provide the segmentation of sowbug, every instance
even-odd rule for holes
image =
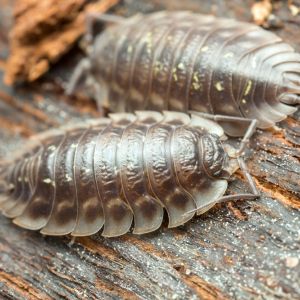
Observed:
[[[112,112],[143,110],[148,109],[157,111],[170,110],[185,112],[191,110],[214,114],[227,115],[252,119],[258,119],[258,128],[269,128],[297,110],[296,105],[300,103],[300,55],[289,45],[276,35],[252,24],[186,12],[167,12],[163,11],[146,15],[139,15],[128,18],[104,15],[97,16],[93,19],[113,23],[93,40],[91,28],[93,21],[89,22],[89,29],[86,37],[89,42],[88,57],[80,62],[67,89],[69,95],[73,92],[80,78],[87,76],[93,87],[93,95],[101,106],[108,100],[107,105]],[[234,136],[243,136],[245,129],[243,122],[238,126],[232,126],[232,123],[223,121],[222,124],[227,134]]]
[[[23,153],[16,154],[12,162],[3,163],[0,172],[0,207],[4,215],[13,219],[14,223],[27,229],[38,230],[47,235],[60,235],[71,234],[75,236],[91,235],[102,229],[102,235],[107,237],[118,236],[127,233],[133,224],[133,233],[141,234],[153,231],[160,227],[163,219],[163,210],[167,211],[170,227],[175,227],[185,223],[193,217],[195,213],[202,214],[217,203],[239,199],[253,199],[259,196],[253,181],[246,168],[242,156],[246,144],[255,129],[256,121],[251,122],[229,117],[218,117],[220,121],[248,123],[249,127],[238,149],[231,146],[227,141],[222,127],[212,120],[205,118],[197,113],[187,114],[167,111],[162,114],[154,111],[139,111],[134,114],[126,113],[113,114],[108,118],[104,118],[45,132],[33,137]],[[251,187],[251,193],[224,196],[229,177],[240,167]]]

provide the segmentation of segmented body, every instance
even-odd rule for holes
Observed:
[[[89,59],[90,72],[99,86],[96,92],[100,101],[109,99],[109,106],[112,111],[131,111],[144,109],[185,111],[192,110],[216,114],[227,115],[257,119],[259,128],[268,128],[296,110],[295,104],[300,104],[300,55],[294,52],[293,48],[282,41],[280,37],[255,25],[236,21],[195,14],[188,12],[160,12],[147,15],[140,15],[126,19],[121,23],[111,25],[102,33],[96,37]],[[233,126],[224,122],[222,124],[228,134],[240,136],[244,131],[243,126]]]
[[[29,150],[14,160],[1,177],[9,188],[6,194],[1,195],[0,206],[3,213],[14,220],[17,225],[51,235],[62,235],[70,233],[75,236],[81,236],[93,234],[102,229],[102,236],[117,236],[126,233],[134,223],[132,232],[140,234],[156,230],[161,224],[163,217],[163,208],[167,210],[170,228],[183,224],[193,217],[192,209],[198,208],[198,212],[202,213],[212,207],[225,192],[227,187],[227,179],[234,170],[228,165],[230,160],[221,142],[224,137],[222,128],[214,122],[192,115],[168,112],[162,114],[155,112],[138,112],[134,114],[114,114],[107,118],[72,127],[47,132],[35,137]]]

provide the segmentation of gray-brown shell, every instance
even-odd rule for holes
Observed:
[[[185,12],[159,12],[151,14],[134,16],[116,24],[109,25],[107,29],[96,37],[88,61],[90,74],[98,85],[95,96],[99,101],[109,100],[108,105],[113,112],[143,110],[172,110],[185,112],[189,110],[257,119],[259,128],[265,128],[273,126],[275,122],[281,121],[296,110],[295,105],[300,103],[300,54],[295,53],[293,48],[282,41],[280,37],[255,25],[241,22]],[[244,131],[243,126],[233,126],[224,122],[222,126],[229,135],[242,135]]]
[[[91,235],[102,229],[102,236],[116,236],[124,234],[133,226],[133,232],[139,234],[153,231],[160,227],[165,209],[169,219],[169,227],[179,226],[193,217],[194,212],[189,212],[196,208],[202,213],[211,208],[225,192],[227,187],[227,179],[234,170],[229,166],[231,161],[221,141],[225,137],[222,128],[216,123],[194,115],[172,112],[136,112],[136,114],[113,114],[108,118],[90,121],[85,124],[50,131],[34,136],[27,151],[19,155],[3,172],[0,179],[2,187],[6,187],[6,192],[1,195],[0,206],[4,215],[13,219],[14,223],[22,227],[34,230],[39,230],[46,235],[62,235],[70,233],[75,236]]]

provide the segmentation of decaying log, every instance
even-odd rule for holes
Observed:
[[[300,111],[279,124],[276,130],[257,131],[251,143],[252,151],[247,163],[262,194],[260,199],[219,205],[203,216],[197,217],[184,226],[174,229],[167,229],[166,224],[157,232],[142,236],[128,234],[120,238],[106,239],[98,235],[77,239],[73,242],[67,237],[45,237],[38,233],[20,229],[0,215],[0,298],[11,299],[300,299],[300,148],[294,143],[299,141]],[[31,84],[13,88],[3,84],[4,69],[8,52],[7,32],[10,25],[9,12],[13,10],[9,2],[0,0],[0,158],[8,157],[13,149],[20,148],[28,136],[51,127],[72,122],[81,121],[90,116],[96,116],[95,104],[84,99],[70,99],[64,95],[61,82],[66,82],[81,55],[76,49],[55,66],[43,78]],[[196,0],[180,1],[134,0],[121,3],[115,8],[118,14],[131,15],[141,10],[185,8],[251,21],[250,7],[254,2],[241,0],[205,1]],[[299,32],[300,16],[293,17],[285,1],[275,1],[273,7],[273,13],[284,22],[284,27],[276,29],[278,33],[300,51],[300,37]],[[229,186],[229,193],[247,190],[247,186],[239,172]]]
[[[10,36],[10,55],[7,64],[6,74],[4,79],[6,84],[10,84],[22,81],[33,81],[37,79],[46,72],[52,64],[58,61],[61,56],[67,52],[85,31],[85,20],[88,13],[93,12],[101,13],[106,11],[120,1],[118,0],[104,0],[98,1],[76,0],[57,1],[53,0],[30,0],[26,1],[22,0],[18,0],[15,5],[14,16],[15,24]]]

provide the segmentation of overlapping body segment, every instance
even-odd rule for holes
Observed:
[[[297,110],[295,105],[300,103],[300,54],[295,53],[293,48],[282,41],[280,37],[255,25],[226,19],[222,19],[186,12],[160,12],[147,15],[138,15],[110,25],[104,32],[95,37],[89,56],[85,61],[88,73],[94,80],[95,98],[102,103],[109,99],[108,106],[113,111],[133,111],[141,109],[186,111],[193,110],[208,113],[258,119],[259,128],[268,128]],[[244,131],[242,124],[239,128],[223,121],[224,130],[231,135],[242,135]],[[69,92],[73,90],[76,81],[74,77],[69,87]]]
[[[5,186],[0,201],[0,208],[5,215],[14,219],[14,223],[22,227],[34,230],[38,230],[47,235],[60,235],[71,234],[75,236],[91,235],[102,229],[102,235],[109,237],[125,234],[133,225],[133,233],[141,234],[153,231],[161,226],[165,209],[168,215],[169,227],[175,227],[183,224],[193,217],[195,208],[201,214],[217,203],[226,191],[228,178],[235,170],[230,161],[236,163],[236,159],[229,156],[222,143],[224,136],[222,128],[213,121],[206,120],[199,116],[173,112],[160,113],[151,111],[140,111],[135,114],[125,113],[113,114],[106,118],[48,132],[36,136],[27,151],[15,158],[1,174],[1,187]]]

